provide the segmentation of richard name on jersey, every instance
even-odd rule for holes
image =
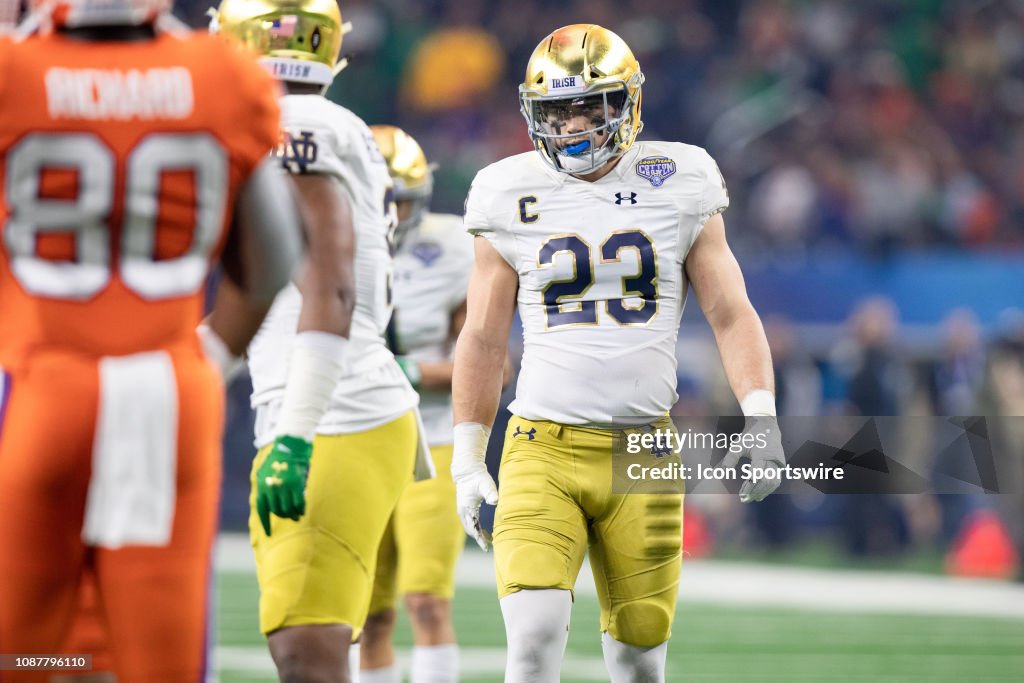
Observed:
[[[676,340],[689,285],[682,264],[708,218],[728,208],[728,193],[716,164],[703,148],[680,143],[637,142],[610,173],[593,183],[553,170],[533,151],[502,160],[478,172],[468,196],[465,224],[470,233],[484,236],[519,274],[518,307],[524,328],[525,348],[512,413],[527,419],[601,427],[646,424],[667,413],[676,400]],[[620,328],[617,334],[607,334],[606,327]]]
[[[356,238],[355,270],[356,296],[344,371],[316,433],[339,434],[363,431],[392,421],[417,406],[418,398],[382,338],[392,312],[390,285],[392,274],[389,232],[394,224],[391,178],[367,125],[350,111],[318,95],[287,95],[280,100],[285,135],[276,153],[291,171],[329,174],[339,178],[352,207]],[[256,410],[256,445],[260,448],[274,439],[274,426],[288,375],[288,361],[301,307],[301,296],[293,283],[280,293],[248,352],[253,384],[252,405]]]

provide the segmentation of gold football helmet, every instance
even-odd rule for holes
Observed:
[[[575,24],[558,29],[542,40],[529,59],[524,82],[519,87],[520,106],[536,149],[551,166],[561,172],[576,174],[591,172],[629,149],[642,128],[641,111],[641,88],[644,78],[638,62],[625,42],[613,32],[594,24]]]
[[[432,194],[434,165],[428,163],[422,149],[415,139],[398,127],[387,125],[375,125],[370,127],[379,149],[386,161],[389,173],[393,181],[396,202],[411,201],[411,211],[406,219],[399,222],[395,238],[399,240],[408,230],[417,226],[429,205]]]
[[[347,65],[347,59],[338,60],[344,36],[351,26],[343,23],[337,0],[223,0],[212,18],[210,26],[211,32],[222,32],[232,36],[250,47],[263,57],[259,60],[279,80],[329,85],[336,74]]]

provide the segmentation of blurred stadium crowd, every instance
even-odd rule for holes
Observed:
[[[708,514],[718,534],[741,546],[757,545],[777,550],[820,534],[853,557],[898,556],[923,551],[948,552],[947,563],[953,563],[964,544],[998,545],[999,575],[1012,574],[1016,565],[1014,548],[1024,548],[1024,412],[1024,318],[1009,312],[1000,330],[987,340],[972,311],[956,308],[946,318],[930,353],[903,340],[898,313],[890,301],[878,296],[864,300],[834,336],[833,344],[817,352],[801,344],[799,331],[783,318],[769,317],[764,320],[774,365],[779,416],[908,416],[898,452],[886,452],[936,485],[949,474],[976,481],[984,466],[983,449],[974,450],[965,442],[947,449],[935,435],[943,421],[928,422],[928,416],[986,415],[991,443],[1006,446],[993,451],[1000,495],[985,495],[976,487],[964,487],[959,494],[897,495],[867,494],[857,495],[776,495],[740,514],[725,496],[695,496],[689,503]],[[674,412],[685,415],[726,415],[735,413],[734,400],[719,364],[707,360],[716,356],[713,341],[704,337],[681,342],[679,378],[680,403]],[[981,525],[995,540],[973,536]],[[802,440],[788,441],[788,457]],[[741,516],[721,515],[723,505]],[[798,419],[784,424],[810,425]]]
[[[413,133],[442,168],[436,199],[437,209],[458,211],[472,175],[482,164],[530,147],[516,101],[516,85],[537,40],[555,26],[589,21],[613,28],[632,46],[646,75],[644,114],[647,139],[677,139],[705,146],[718,159],[731,190],[730,232],[741,245],[783,245],[802,249],[814,244],[860,245],[869,249],[941,243],[971,246],[1022,242],[1019,220],[1024,214],[1024,135],[1019,124],[1024,118],[1024,4],[1007,0],[672,0],[345,0],[341,9],[353,26],[343,49],[353,56],[352,65],[329,93],[368,121],[396,123]],[[208,0],[178,0],[178,14],[194,25],[204,24]]]
[[[421,141],[430,160],[439,164],[433,207],[459,214],[473,174],[492,160],[531,149],[517,101],[517,85],[536,41],[556,26],[594,21],[615,30],[632,46],[646,75],[643,105],[646,138],[679,140],[705,146],[719,162],[730,189],[729,234],[737,253],[765,261],[781,255],[812,261],[829,252],[883,260],[913,252],[1004,253],[1024,243],[1024,3],[1013,0],[519,0],[344,0],[341,11],[354,27],[343,42],[352,64],[335,82],[328,94],[371,123],[394,123]],[[776,367],[780,415],[858,414],[863,415],[1024,415],[1024,314],[1009,309],[993,322],[954,302],[909,344],[899,317],[914,312],[904,296],[898,311],[882,284],[847,310],[848,318],[810,341],[802,322],[783,315],[765,318]],[[851,554],[899,553],[924,543],[950,544],[977,510],[995,509],[1024,547],[1024,508],[1021,503],[1024,438],[1017,434],[1012,497],[861,498],[808,503],[777,495],[724,532],[749,540],[752,533],[771,546],[783,546],[808,529],[829,528]],[[709,339],[684,335],[680,344],[680,409],[695,414],[726,414],[736,407],[720,374]],[[205,25],[209,0],[177,0],[176,14],[195,27]],[[235,430],[229,456],[241,470],[250,455],[245,427]],[[245,425],[245,390],[236,385],[235,424]],[[238,522],[243,519],[246,477],[238,477]]]

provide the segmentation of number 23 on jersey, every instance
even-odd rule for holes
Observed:
[[[578,233],[554,235],[546,239],[539,249],[537,261],[539,267],[553,267],[559,257],[571,259],[573,273],[572,277],[553,279],[542,290],[547,329],[570,325],[598,325],[600,316],[606,315],[620,326],[643,326],[649,324],[658,313],[657,257],[654,245],[649,236],[640,229],[613,231],[600,244],[595,252],[590,244]],[[633,274],[614,276],[621,284],[621,297],[604,299],[604,312],[598,313],[598,298],[586,298],[587,293],[598,280],[601,271],[595,271],[595,259],[598,266],[622,262],[631,257],[637,265]]]

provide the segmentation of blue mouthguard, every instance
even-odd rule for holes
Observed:
[[[575,156],[588,150],[591,144],[589,140],[584,141],[566,146],[564,150],[567,155]]]

